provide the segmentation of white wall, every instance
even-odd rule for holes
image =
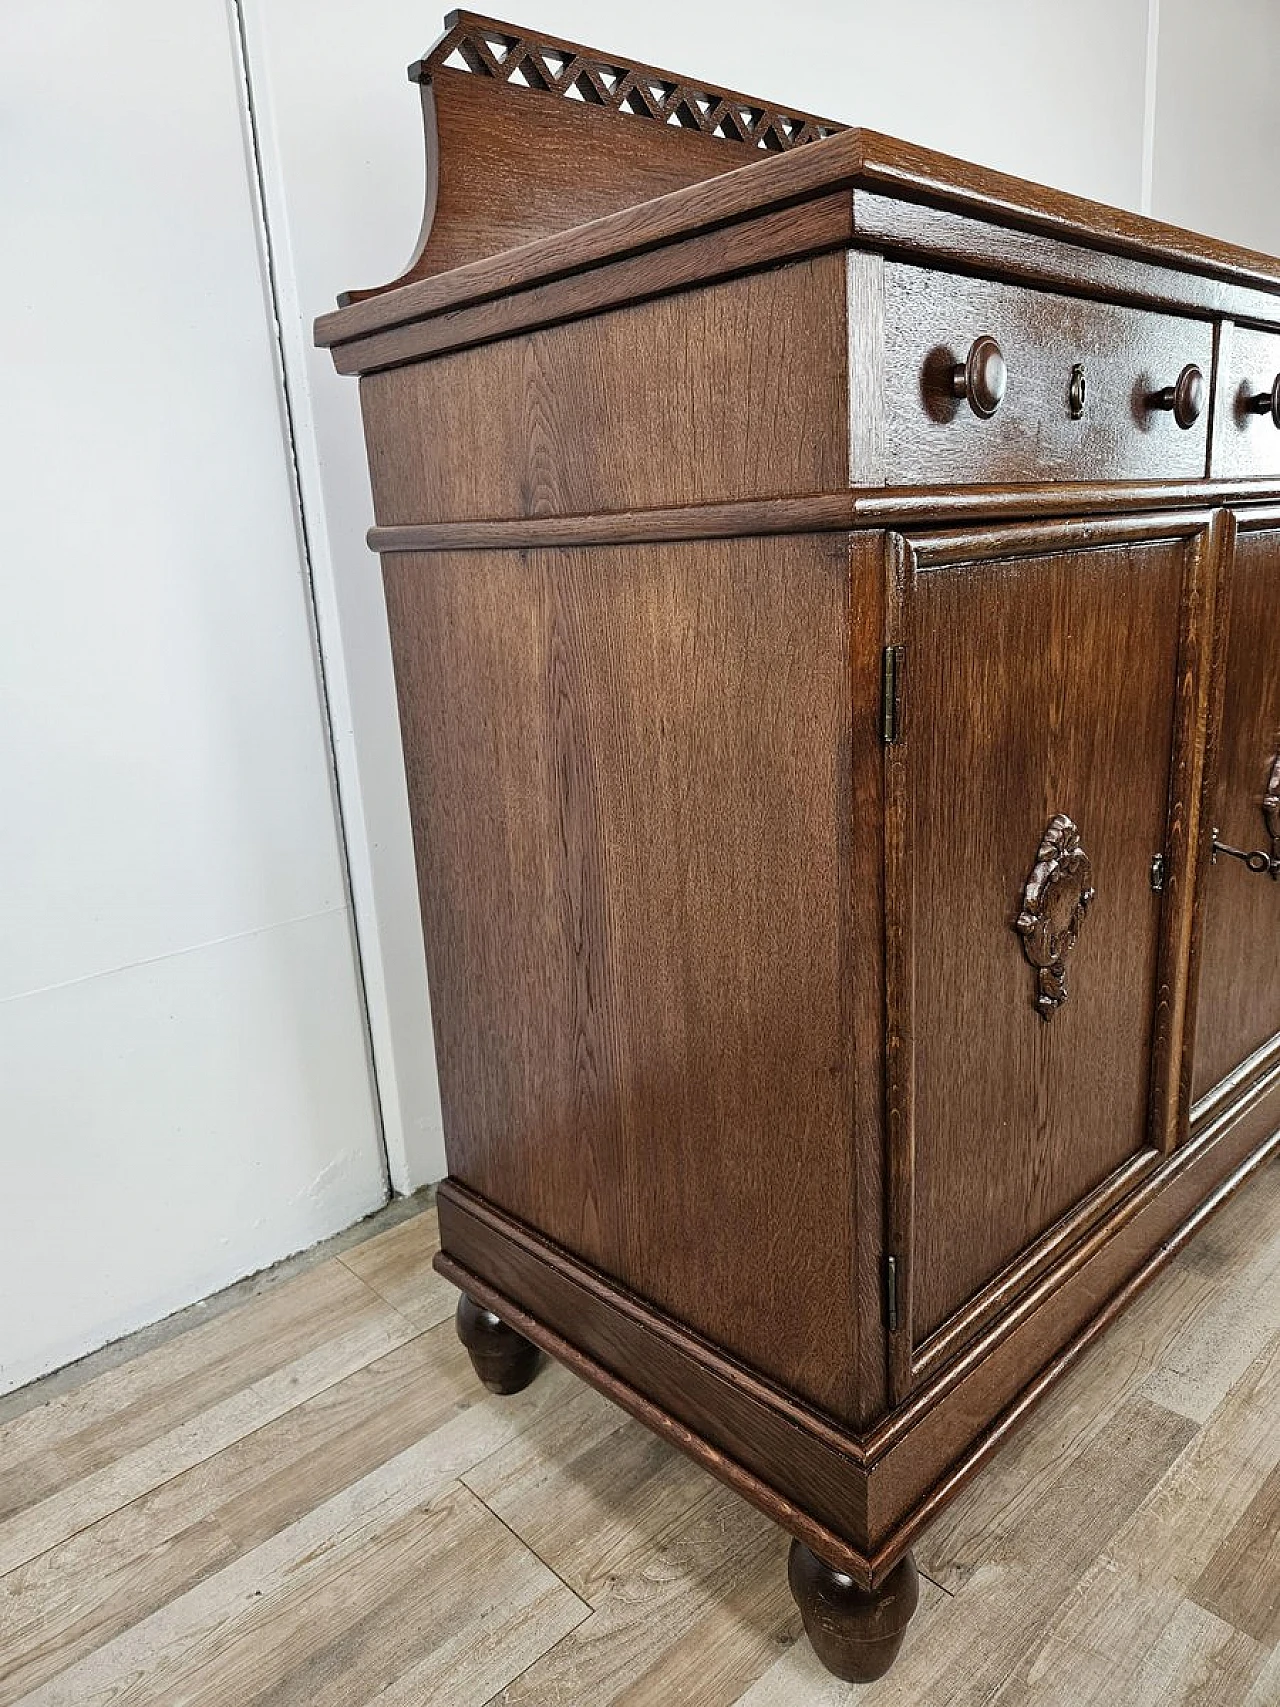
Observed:
[[[384,1183],[305,577],[299,549],[230,20],[220,0],[55,0],[3,9],[4,120],[2,126],[4,408],[0,415],[0,678],[5,732],[0,757],[0,1391],[344,1226],[383,1200]]]
[[[652,0],[644,7],[577,0],[522,0],[516,20],[615,52],[892,133],[1079,193],[1280,250],[1280,213],[1268,178],[1277,157],[1275,88],[1280,12],[1272,0],[1227,0],[1211,9],[1194,0],[988,0],[964,6],[949,0],[795,0],[786,6],[723,0]],[[314,535],[324,535],[322,643],[344,696],[339,750],[374,1034],[395,1181],[404,1190],[444,1172],[409,834],[379,582],[363,542],[371,514],[354,382],[335,378],[328,355],[310,348],[309,325],[342,288],[381,283],[398,273],[414,245],[424,194],[419,98],[402,71],[436,39],[437,19],[414,0],[244,0],[252,78],[261,126],[272,230],[288,308],[287,361],[298,404],[304,485]]]
[[[1273,254],[1280,253],[1280,197],[1276,187],[1280,162],[1280,5],[1271,0],[1159,0],[1159,47],[1154,130],[1152,210],[1158,217]]]

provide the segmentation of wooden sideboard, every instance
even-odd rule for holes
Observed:
[[[790,1579],[818,1654],[843,1677],[873,1677],[890,1664],[916,1599],[911,1541],[1204,1218],[1276,1149],[1280,1104],[1280,262],[837,124],[462,12],[420,66],[430,191],[419,251],[400,280],[350,297],[316,327],[341,372],[359,375],[412,808],[450,1171],[439,1195],[443,1272],[463,1289],[458,1328],[487,1384],[514,1391],[549,1351],[766,1511],[793,1536]]]

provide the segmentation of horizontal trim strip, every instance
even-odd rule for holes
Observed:
[[[987,221],[1202,274],[1273,294],[1280,290],[1276,259],[1056,191],[867,130],[854,129],[779,156],[762,160],[506,252],[374,296],[319,318],[314,327],[317,344],[332,347],[385,329],[550,280],[835,191],[872,188],[890,197],[957,210]]]
[[[1245,1153],[1215,1187],[1099,1305],[1081,1328],[970,1441],[935,1483],[910,1502],[873,1547],[859,1548],[722,1448],[638,1390],[589,1352],[580,1348],[449,1251],[462,1226],[443,1232],[446,1247],[433,1260],[437,1271],[689,1456],[760,1510],[867,1588],[881,1581],[915,1539],[991,1457],[1045,1393],[1063,1377],[1108,1326],[1238,1188],[1280,1149],[1279,1131]],[[592,1283],[618,1327],[607,1336],[616,1356],[639,1355],[643,1347],[635,1336],[667,1331],[678,1354],[697,1360],[685,1365],[695,1382],[713,1371],[702,1366],[709,1353],[654,1312],[554,1248],[544,1245],[449,1181],[442,1188],[442,1209],[453,1200],[464,1215],[480,1215],[488,1225],[487,1252],[477,1253],[486,1264],[505,1249],[518,1258],[515,1266],[501,1259],[494,1266],[510,1270],[522,1292],[544,1293],[538,1271],[550,1278],[558,1272],[570,1286]],[[853,1496],[866,1486],[867,1469],[859,1467],[856,1442],[812,1417],[801,1421],[817,1446],[823,1434],[835,1434],[831,1444],[843,1447],[847,1466],[820,1478],[818,1487],[836,1502],[843,1494],[853,1516]],[[767,1408],[759,1412],[761,1422],[779,1406],[777,1396],[760,1391]],[[1207,1140],[1225,1138],[1227,1122],[1221,1122]]]
[[[849,197],[838,195],[818,198],[746,223],[695,235],[651,253],[623,258],[570,277],[398,326],[335,347],[332,356],[340,374],[366,374],[577,319],[779,264],[794,262],[847,245],[852,233]]]
[[[965,488],[903,487],[594,514],[449,521],[373,527],[367,535],[369,547],[377,553],[518,549],[738,537],[890,527],[947,525],[972,521],[1036,519],[1280,501],[1280,480],[1201,480],[1186,483],[1124,482],[969,487]]]

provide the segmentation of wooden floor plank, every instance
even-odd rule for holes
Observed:
[[[594,1614],[496,1696],[494,1707],[547,1707],[548,1702],[609,1707],[637,1687],[668,1649],[714,1606],[722,1604],[744,1580],[776,1568],[778,1537],[768,1520],[717,1485],[685,1512],[682,1520],[658,1541],[643,1543],[608,1575],[599,1578],[591,1600]],[[619,1509],[616,1522],[625,1523],[625,1508]]]
[[[1222,1249],[1221,1230],[1212,1224],[1206,1231],[1220,1236],[1193,1241],[1174,1263],[1175,1269],[1207,1275],[1211,1284],[1202,1302],[1146,1380],[1143,1390],[1150,1398],[1199,1422],[1205,1423],[1233,1385],[1264,1348],[1276,1331],[1275,1303],[1280,1294],[1280,1193],[1273,1191],[1247,1194],[1256,1214],[1245,1238],[1232,1242],[1229,1261],[1214,1261]],[[1243,1199],[1227,1206],[1236,1212],[1229,1226],[1233,1233],[1242,1224]],[[1266,1171],[1274,1179],[1277,1169],[1273,1162]]]
[[[524,1394],[501,1399],[480,1389],[449,1322],[455,1296],[429,1269],[436,1238],[433,1214],[402,1223],[0,1426],[0,1564],[0,1707],[424,1707],[949,1707],[1280,1707],[1280,1265],[1280,1166],[1262,1172],[1128,1311],[921,1541],[922,1602],[894,1671],[857,1691],[823,1673],[803,1639],[785,1584],[785,1540],[765,1519],[563,1370],[549,1366]]]
[[[589,1610],[464,1489],[456,1482],[424,1503],[421,1498],[395,1519],[296,1561],[294,1570],[260,1588],[207,1624],[196,1643],[163,1643],[143,1655],[135,1669],[78,1698],[87,1707],[110,1701],[117,1707],[268,1707],[347,1707],[381,1698],[434,1655],[436,1684],[429,1699],[443,1707],[478,1707],[531,1660],[589,1615]]]
[[[469,1423],[474,1408],[494,1412],[493,1422],[475,1427],[471,1453],[502,1445],[527,1418],[553,1406],[570,1377],[559,1371],[516,1408],[485,1397],[449,1324],[443,1324],[370,1365],[0,1580],[0,1707],[183,1593],[456,1419]],[[469,1466],[450,1461],[450,1476]]]
[[[1270,1648],[1280,1642],[1280,1468],[1274,1468],[1212,1556],[1190,1590],[1192,1600]]]
[[[490,1396],[451,1416],[403,1451],[326,1500],[318,1502],[287,1527],[135,1621],[27,1693],[14,1697],[26,1707],[89,1707],[133,1698],[126,1691],[143,1687],[135,1680],[152,1676],[158,1666],[178,1666],[185,1656],[206,1654],[220,1632],[262,1598],[287,1594],[332,1559],[357,1554],[451,1485],[479,1454],[496,1450],[547,1407],[554,1408],[574,1379],[560,1370],[522,1394],[505,1400]]]
[[[75,1434],[66,1450],[57,1447],[53,1470],[33,1480],[33,1492],[53,1482],[52,1488],[0,1521],[0,1574],[6,1573],[198,1463],[204,1462],[417,1334],[415,1327],[343,1269],[342,1289],[359,1289],[350,1299],[336,1298],[326,1284],[306,1330],[283,1339],[270,1360],[254,1346],[247,1350],[242,1368],[245,1385],[233,1386],[234,1360],[224,1355],[212,1386],[218,1395],[192,1414],[188,1386],[201,1384],[181,1378],[173,1385],[157,1384],[155,1425],[149,1430],[138,1421],[136,1400],[127,1405],[117,1455],[112,1454],[114,1418],[108,1414]],[[271,1364],[266,1374],[258,1373],[265,1360]],[[325,1308],[339,1305],[326,1320]]]
[[[712,1488],[704,1472],[595,1392],[581,1387],[559,1413],[548,1413],[503,1451],[481,1462],[463,1477],[469,1487],[577,1592],[588,1600],[678,1526]]]
[[[317,1269],[270,1288],[240,1308],[195,1326],[140,1356],[0,1426],[0,1516],[49,1490],[30,1481],[25,1468],[28,1458],[54,1454],[66,1478],[83,1474],[193,1417],[202,1410],[327,1342],[336,1327],[370,1312],[369,1290],[335,1258]]]
[[[1176,1588],[1157,1582],[1133,1582],[1111,1565],[1102,1565],[1087,1574],[1050,1637],[1032,1661],[1021,1667],[991,1699],[991,1707],[1112,1707],[1120,1701],[1127,1707],[1231,1707],[1243,1700],[1268,1659],[1269,1650],[1180,1594]]]
[[[969,1532],[961,1532],[967,1547],[981,1537],[981,1558],[964,1571],[957,1591],[930,1618],[928,1638],[903,1655],[887,1677],[865,1691],[865,1707],[985,1707],[1016,1670],[1036,1632],[1043,1630],[1090,1564],[1177,1458],[1194,1432],[1194,1424],[1134,1396],[1116,1410],[1102,1431],[1090,1437],[1088,1453],[1063,1460],[1055,1477],[1041,1479],[1030,1502],[1006,1502],[988,1512],[977,1499],[969,1499]]]
[[[339,1260],[383,1298],[420,1328],[431,1327],[453,1315],[458,1299],[457,1290],[434,1271],[431,1260],[439,1249],[438,1221],[434,1207],[344,1252]]]

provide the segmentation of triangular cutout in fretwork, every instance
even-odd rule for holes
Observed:
[[[693,131],[742,146],[776,154],[829,136],[844,127],[805,114],[795,115],[745,97],[679,79],[650,67],[620,65],[586,50],[530,33],[513,34],[495,22],[463,14],[432,51],[411,73],[419,81],[427,81],[438,70],[465,72],[534,93],[549,94],[634,117]]]

